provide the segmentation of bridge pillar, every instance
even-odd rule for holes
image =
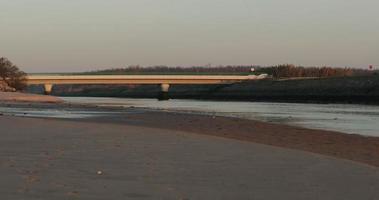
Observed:
[[[46,95],[50,95],[52,91],[53,85],[54,84],[44,84],[44,94]]]
[[[170,87],[170,84],[163,83],[162,85],[161,83],[161,90],[158,97],[159,100],[168,100],[169,98],[168,92]]]

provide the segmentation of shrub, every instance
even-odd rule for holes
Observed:
[[[14,88],[17,90],[22,90],[26,88],[26,73],[20,70],[19,68],[6,58],[1,57],[0,60],[0,78],[3,82],[7,83],[10,87]]]

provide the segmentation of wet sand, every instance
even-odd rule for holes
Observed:
[[[125,117],[104,118],[99,121],[104,122],[113,122],[148,127],[153,127],[172,130],[178,130],[195,133],[215,136],[281,147],[305,151],[359,162],[379,167],[379,137],[373,137],[322,130],[316,130],[298,127],[279,124],[269,123],[259,121],[234,118],[210,116],[191,114],[184,114],[172,112],[147,111],[143,112],[130,113]]]
[[[273,139],[277,131],[283,134],[298,128],[293,128],[243,120],[127,109],[128,113],[119,116],[90,119],[74,120],[37,119],[18,117],[0,116],[0,192],[2,199],[221,199],[362,199],[379,199],[379,173],[378,168],[367,165],[323,155],[259,144],[250,141],[277,144],[282,140],[287,142],[295,140],[295,136]],[[299,129],[292,134],[308,134],[310,130]],[[269,135],[258,140],[258,131]],[[297,138],[299,146],[309,145]],[[162,128],[148,128],[153,126]]]

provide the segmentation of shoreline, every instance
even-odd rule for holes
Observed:
[[[63,119],[66,121],[78,121],[99,123],[128,125],[144,127],[157,128],[166,130],[181,131],[205,135],[209,135],[226,138],[262,144],[303,151],[345,159],[367,164],[372,166],[379,167],[379,137],[371,137],[353,134],[342,133],[333,131],[310,129],[286,125],[237,118],[213,116],[204,115],[192,113],[180,113],[178,112],[137,108],[132,107],[128,108],[112,107],[101,107],[92,105],[74,104],[46,104],[42,103],[38,105],[47,108],[51,107],[73,109],[85,109],[91,111],[109,112],[116,111],[121,113],[104,116],[90,118],[74,119]],[[36,103],[17,103],[27,107],[33,107],[38,106]],[[62,119],[50,119],[53,120],[64,120]]]

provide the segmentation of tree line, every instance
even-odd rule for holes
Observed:
[[[328,77],[332,77],[355,76],[362,76],[371,75],[377,72],[372,71],[364,69],[348,68],[325,67],[309,67],[297,66],[289,64],[279,65],[277,66],[260,68],[260,71],[271,75],[275,78],[281,78],[304,77],[318,77],[323,78]]]
[[[250,72],[253,66],[216,66],[218,67],[202,66],[184,67],[178,66],[174,67],[164,66],[156,66],[144,67],[137,65],[127,66],[129,67],[120,68],[116,68],[94,71],[86,72],[83,74],[187,74],[185,73],[194,74],[198,73],[203,74],[246,74]]]

